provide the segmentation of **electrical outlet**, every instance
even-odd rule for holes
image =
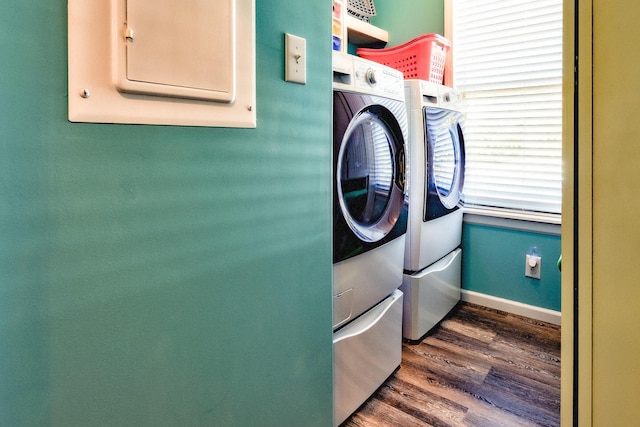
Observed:
[[[526,255],[525,276],[533,278],[540,279],[541,263],[541,258],[542,257],[528,254]]]

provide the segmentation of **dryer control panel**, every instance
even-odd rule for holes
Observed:
[[[405,91],[405,97],[410,109],[419,109],[430,106],[449,109],[458,111],[462,108],[460,105],[464,95],[456,89],[436,83],[418,79],[409,79],[404,81]]]

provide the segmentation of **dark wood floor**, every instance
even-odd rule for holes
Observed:
[[[344,423],[343,427],[412,426],[560,426],[560,328],[554,325],[466,303],[460,303],[444,321],[419,344],[403,344],[402,362],[400,367],[364,405]]]

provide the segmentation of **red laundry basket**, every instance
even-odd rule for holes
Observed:
[[[403,44],[394,47],[382,49],[358,48],[357,55],[402,71],[405,79],[420,79],[442,84],[443,82],[446,56],[451,47],[450,41],[441,35],[430,33],[415,38]]]

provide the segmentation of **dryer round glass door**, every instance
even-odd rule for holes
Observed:
[[[427,125],[427,142],[428,186],[431,191],[436,193],[442,207],[449,210],[456,208],[460,201],[463,187],[465,160],[463,135],[460,124],[462,117],[459,112],[435,108],[426,108],[425,117]]]
[[[444,206],[450,209],[454,208],[458,203],[460,195],[458,189],[459,172],[457,167],[460,163],[457,136],[451,128],[445,128],[440,134],[433,147],[433,170],[436,189],[441,200]]]
[[[398,210],[392,207],[403,202],[402,190],[393,184],[399,174],[396,166],[403,163],[397,161],[394,137],[383,117],[369,110],[365,110],[352,120],[344,136],[339,152],[336,172],[338,199],[342,213],[352,231],[362,240],[368,242],[375,242],[385,237],[396,223]]]

